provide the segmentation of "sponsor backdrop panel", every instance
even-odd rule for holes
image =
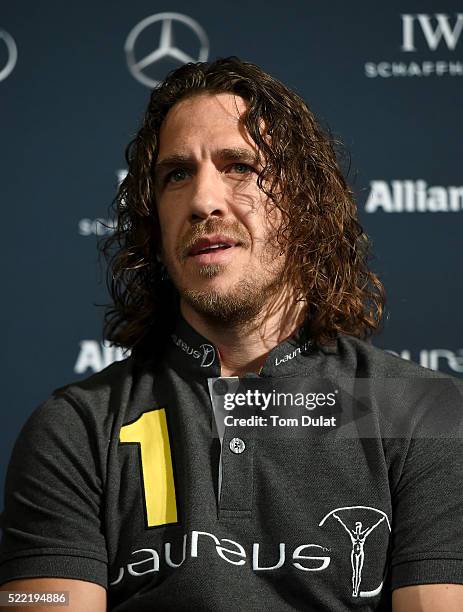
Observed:
[[[344,141],[351,156],[344,161],[348,178],[357,196],[362,222],[372,238],[376,255],[372,265],[381,275],[388,291],[388,319],[375,344],[432,368],[463,377],[461,246],[463,207],[461,97],[463,78],[463,6],[455,1],[390,2],[373,8],[364,0],[353,5],[333,1],[317,6],[299,0],[282,9],[281,2],[259,0],[244,8],[234,2],[172,2],[90,3],[66,4],[50,1],[43,3],[5,3],[0,14],[0,129],[2,149],[1,182],[4,256],[8,273],[4,275],[2,309],[6,340],[0,456],[0,486],[14,440],[28,415],[54,388],[97,371],[122,355],[121,351],[101,342],[102,307],[105,301],[104,266],[97,261],[96,238],[107,230],[108,207],[125,170],[123,151],[139,124],[151,88],[170,70],[189,60],[206,60],[233,54],[257,63],[300,93],[335,137]]]

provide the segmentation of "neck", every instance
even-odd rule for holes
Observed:
[[[272,349],[292,335],[303,322],[305,310],[303,303],[295,301],[285,292],[272,302],[257,318],[250,321],[237,323],[220,323],[205,316],[195,310],[182,299],[180,303],[180,310],[184,318],[193,328],[216,346],[220,356],[222,376],[241,376],[247,373],[258,373],[263,365],[268,354]]]

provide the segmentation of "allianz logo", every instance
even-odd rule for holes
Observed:
[[[96,340],[89,340],[82,340],[79,344],[79,349],[77,358],[75,362],[73,370],[75,374],[85,374],[89,371],[95,373],[100,371],[114,362],[123,360],[129,356],[130,351],[125,351],[121,348],[112,345],[106,341],[101,342]]]
[[[416,361],[422,366],[434,370],[451,370],[458,373],[463,373],[463,349],[459,349],[456,353],[447,349],[441,349],[423,349],[419,351],[417,360],[410,350],[404,348],[402,351],[398,352],[391,350],[386,351],[404,359]]]
[[[374,213],[381,211],[386,213],[443,212],[461,212],[463,208],[463,186],[428,186],[425,180],[394,180],[390,181],[378,180],[371,180],[370,185],[370,191],[365,206],[365,212]]]

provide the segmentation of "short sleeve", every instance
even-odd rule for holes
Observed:
[[[37,577],[58,577],[85,580],[107,587],[107,554],[102,520],[103,504],[103,479],[96,436],[77,405],[62,396],[55,396],[46,401],[33,412],[22,429],[14,447],[7,472],[5,488],[5,502],[0,524],[3,530],[0,548],[0,584],[14,579]]]
[[[432,400],[423,412],[419,425],[411,440],[400,480],[393,494],[392,546],[391,553],[391,589],[409,585],[440,583],[452,583],[463,584],[463,442],[462,429],[463,405],[461,388],[452,384],[434,386],[440,392],[434,394]]]

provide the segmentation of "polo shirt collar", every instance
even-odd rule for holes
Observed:
[[[213,343],[199,333],[179,313],[174,331],[169,338],[166,357],[170,364],[178,371],[193,377],[207,378],[221,376],[221,365],[219,351]],[[295,333],[270,351],[259,373],[260,376],[267,377],[288,376],[302,374],[307,371],[308,359],[320,353],[316,346],[307,336],[302,325]]]

